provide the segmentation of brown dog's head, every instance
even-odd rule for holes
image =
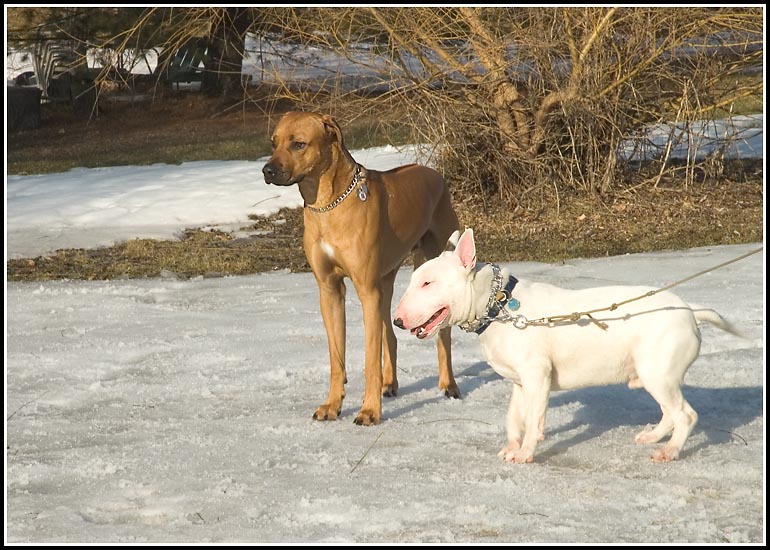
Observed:
[[[279,120],[272,137],[272,155],[262,170],[266,184],[286,186],[308,181],[317,183],[322,174],[328,170],[335,158],[339,158],[339,152],[346,151],[341,130],[331,116],[315,113],[294,111],[287,113]]]

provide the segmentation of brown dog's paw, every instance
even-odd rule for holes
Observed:
[[[460,399],[461,395],[459,389],[454,383],[449,386],[445,388],[439,388],[444,390],[445,397],[453,399]]]
[[[380,415],[368,410],[362,409],[358,414],[354,420],[355,425],[360,425],[367,426],[379,424],[380,420]]]
[[[334,408],[329,405],[325,404],[319,407],[313,414],[313,419],[321,421],[336,420],[340,414],[341,410],[341,406]]]
[[[398,386],[394,384],[389,384],[391,385],[384,385],[382,389],[382,395],[385,397],[396,397],[397,395]]]

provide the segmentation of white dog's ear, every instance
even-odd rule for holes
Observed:
[[[456,249],[458,242],[460,238],[460,230],[455,230],[449,238],[445,248],[445,252],[452,252]]]
[[[458,256],[466,270],[469,271],[475,267],[476,261],[476,250],[473,233],[472,229],[468,228],[464,232],[457,243],[457,247],[454,253]]]

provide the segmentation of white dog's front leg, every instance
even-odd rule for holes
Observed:
[[[522,386],[524,398],[524,406],[523,404],[525,430],[521,448],[513,453],[513,461],[517,463],[526,463],[534,461],[534,453],[537,443],[542,437],[551,381],[550,367],[535,370],[526,379],[522,378]]]
[[[499,451],[498,455],[507,461],[514,461],[514,453],[520,449],[522,444],[522,434],[525,427],[524,422],[524,407],[525,403],[523,389],[519,384],[513,383],[512,393],[506,418],[506,424],[507,444]]]

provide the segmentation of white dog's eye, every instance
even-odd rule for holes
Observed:
[[[431,281],[425,281],[422,285],[422,287],[426,287],[430,285],[431,283]]]

